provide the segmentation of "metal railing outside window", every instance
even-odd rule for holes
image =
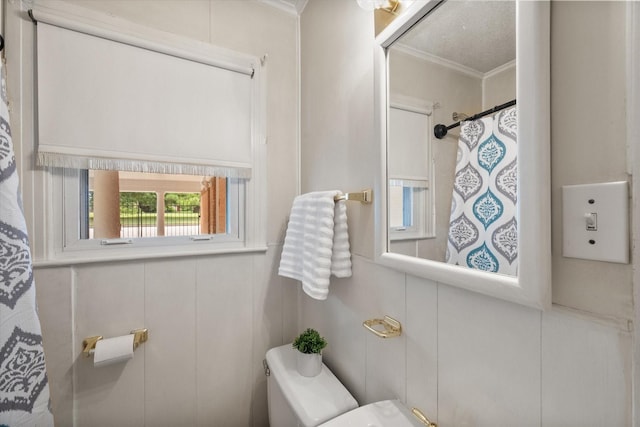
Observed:
[[[156,205],[147,205],[136,202],[126,203],[120,202],[120,223],[121,227],[120,238],[127,238],[154,237],[158,236],[158,217]],[[200,234],[200,205],[172,203],[165,205],[164,220],[164,236],[176,236],[195,235]],[[89,224],[90,228],[90,236],[93,236],[93,213],[91,211]]]
[[[200,205],[182,204],[167,204],[165,207],[164,222],[165,220],[165,236],[172,236],[195,235],[200,234]]]

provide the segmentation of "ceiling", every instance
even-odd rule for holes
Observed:
[[[461,1],[455,0],[445,2],[402,37],[398,42],[401,46],[469,68],[483,74],[495,69],[515,59],[516,51],[515,1]]]
[[[516,55],[515,0],[449,0],[441,5],[413,28],[398,41],[399,45],[415,52],[469,69],[481,75],[486,73],[514,60]],[[309,0],[259,0],[265,3],[299,16]]]

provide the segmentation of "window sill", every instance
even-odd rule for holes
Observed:
[[[193,248],[177,250],[175,248],[159,250],[138,251],[127,253],[107,253],[102,251],[98,254],[87,256],[85,253],[82,257],[75,254],[69,254],[59,255],[51,259],[35,259],[33,262],[33,268],[44,268],[69,266],[83,264],[105,263],[123,261],[147,260],[167,258],[174,258],[199,256],[267,252],[267,246],[259,246],[248,248]]]

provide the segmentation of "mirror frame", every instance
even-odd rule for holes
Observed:
[[[374,60],[375,93],[374,98],[374,124],[379,144],[379,175],[375,187],[376,262],[387,267],[420,277],[542,310],[551,306],[551,266],[550,139],[550,1],[516,1],[516,45],[518,117],[518,158],[519,264],[517,277],[475,270],[440,262],[389,252],[389,233],[387,223],[387,127],[389,94],[388,89],[388,48],[409,29],[440,4],[442,0],[428,0],[424,2],[414,2],[405,13],[395,20],[376,37]]]

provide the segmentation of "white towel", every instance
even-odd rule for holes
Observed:
[[[346,206],[344,201],[334,201],[334,197],[342,193],[336,190],[333,191],[314,192],[298,196],[294,200],[288,225],[278,274],[282,276],[300,280],[304,291],[310,296],[319,300],[327,299],[331,274],[341,278],[351,276],[351,258],[348,237]]]

